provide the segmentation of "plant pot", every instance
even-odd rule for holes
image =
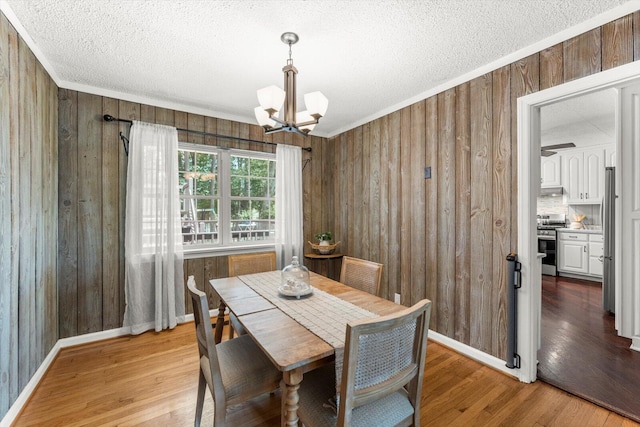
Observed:
[[[319,241],[318,248],[318,252],[321,254],[330,254],[335,250],[335,246],[331,244],[330,243],[330,242],[326,240],[321,240],[323,241]]]

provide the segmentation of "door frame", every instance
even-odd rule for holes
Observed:
[[[518,351],[520,358],[520,368],[514,370],[521,382],[532,382],[536,380],[537,370],[537,356],[541,302],[541,268],[537,258],[536,209],[540,178],[540,107],[564,100],[604,89],[622,86],[640,78],[640,62],[633,62],[618,67],[518,98],[517,103],[517,146],[518,158],[517,162],[518,206],[517,220],[518,244],[518,260],[522,263],[521,280],[522,287],[518,291],[517,317]],[[617,130],[617,165],[620,165],[620,136]],[[619,128],[620,113],[616,110],[616,120]]]

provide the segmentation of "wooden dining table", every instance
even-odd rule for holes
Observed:
[[[273,363],[283,373],[282,406],[282,426],[298,426],[297,412],[299,399],[298,390],[304,374],[335,359],[335,348],[295,320],[282,307],[278,307],[250,287],[248,283],[263,280],[273,282],[276,272],[268,272],[249,275],[210,280],[210,284],[221,299],[215,331],[215,342],[221,342],[225,310],[228,309],[234,313],[247,332]],[[314,273],[310,273],[310,281],[313,288],[318,289],[377,315],[384,315],[403,310],[403,306],[365,292],[357,290],[328,278]],[[331,316],[327,315],[326,322],[332,322]],[[313,301],[314,295],[309,295],[309,302]]]

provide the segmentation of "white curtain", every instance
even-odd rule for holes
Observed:
[[[302,156],[300,147],[279,144],[276,149],[276,194],[275,207],[277,220],[275,230],[277,264],[280,269],[291,263],[292,256],[297,256],[301,264],[303,260],[303,219],[302,196]]]
[[[151,329],[158,331],[167,328],[173,328],[184,319],[184,301],[183,252],[180,219],[180,204],[178,190],[178,142],[176,128],[134,121],[131,127],[127,182],[125,228],[125,287],[126,305],[123,325],[130,328],[132,334],[138,334]]]

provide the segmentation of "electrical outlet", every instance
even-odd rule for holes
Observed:
[[[398,304],[402,303],[400,301],[400,293],[395,293],[394,296],[394,302]]]
[[[424,170],[424,178],[427,179],[431,179],[431,167],[425,167]]]

